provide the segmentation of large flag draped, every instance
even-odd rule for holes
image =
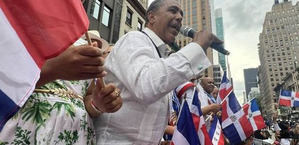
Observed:
[[[254,131],[262,129],[265,127],[265,123],[258,106],[256,99],[255,98],[253,99],[249,102],[245,104],[244,103],[243,109],[249,120]]]
[[[68,47],[80,37],[83,33],[87,31],[89,23],[84,9],[80,0],[44,0],[40,1],[36,0],[1,0],[0,3],[0,39],[1,37],[0,46],[0,75],[0,132],[7,121],[7,120],[13,116],[26,101],[31,94],[39,77],[40,70],[46,59],[53,57],[57,55]]]
[[[173,135],[171,144],[174,145],[198,145],[200,144],[198,135],[197,134],[195,127],[193,123],[192,116],[189,109],[188,103],[185,100],[181,109],[176,128]]]
[[[279,104],[283,106],[292,107],[299,107],[299,92],[295,92],[286,90],[281,90],[280,93],[279,100]]]
[[[240,105],[233,91],[231,86],[232,86],[226,77],[226,73],[224,73],[220,88],[219,92],[223,92],[225,93],[219,94],[218,99],[222,101],[223,101],[222,106],[222,126],[224,134],[229,140],[231,144],[238,144],[242,141],[243,141],[247,138],[253,133],[253,129],[246,115]],[[225,89],[226,90],[221,90],[221,89]]]

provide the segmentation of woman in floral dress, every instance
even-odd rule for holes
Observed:
[[[85,45],[83,46],[71,47],[58,56],[47,61],[42,69],[40,81],[37,84],[37,88],[17,114],[7,122],[0,134],[0,145],[12,144],[23,145],[29,144],[70,145],[76,144],[81,145],[91,145],[95,144],[95,136],[91,117],[95,117],[104,112],[115,112],[121,107],[122,101],[117,90],[114,85],[109,84],[104,87],[99,78],[96,84],[88,80],[81,80],[101,77],[105,75],[103,64],[104,59],[99,48],[91,46]],[[79,80],[81,81],[65,81],[67,80]]]

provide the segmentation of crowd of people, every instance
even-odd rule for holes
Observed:
[[[126,34],[118,40],[116,44],[112,47],[99,36],[98,32],[90,31],[92,44],[88,44],[85,37],[81,38],[61,54],[46,61],[41,70],[40,78],[34,92],[26,103],[16,115],[7,122],[0,134],[0,144],[78,144],[86,144],[111,145],[118,144],[127,145],[131,144],[140,145],[147,145],[168,144],[174,131],[180,104],[183,96],[190,103],[194,87],[198,90],[203,114],[206,119],[207,130],[213,117],[221,114],[221,106],[215,102],[219,90],[215,86],[212,78],[200,75],[211,64],[204,51],[213,43],[224,43],[215,36],[206,30],[196,32],[191,42],[176,52],[172,52],[168,46],[173,43],[182,25],[183,13],[178,2],[174,0],[154,0],[147,10],[146,28],[141,31],[133,31]],[[291,141],[294,145],[298,143],[299,127],[298,123],[292,137],[298,138]],[[280,134],[276,135],[282,144],[285,135],[282,128]],[[191,84],[190,88],[180,92],[187,84]],[[169,136],[162,139],[163,135]]]

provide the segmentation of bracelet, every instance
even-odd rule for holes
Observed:
[[[105,112],[103,111],[94,105],[94,101],[92,99],[90,106],[91,104],[91,107],[96,111],[94,112],[101,114]]]

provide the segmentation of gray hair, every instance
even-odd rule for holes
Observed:
[[[154,0],[150,5],[147,10],[146,15],[146,21],[145,25],[148,25],[146,24],[150,21],[149,20],[148,16],[150,12],[154,12],[157,11],[161,6],[162,8],[163,2],[166,0]]]

